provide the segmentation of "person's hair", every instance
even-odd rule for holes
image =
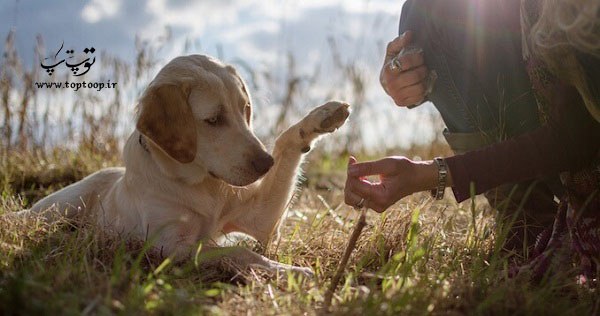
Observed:
[[[600,102],[593,95],[592,90],[598,91],[590,85],[597,85],[586,78],[585,71],[575,55],[582,53],[600,59],[600,0],[541,0],[542,4],[539,19],[532,27],[529,34],[532,52],[540,57],[554,73],[563,80],[576,87],[583,99],[590,114],[600,122]]]
[[[559,48],[571,47],[584,53],[600,57],[600,1],[596,0],[543,0],[543,3],[538,21],[532,28],[531,33],[531,38],[534,48],[541,52],[549,53],[553,50]]]

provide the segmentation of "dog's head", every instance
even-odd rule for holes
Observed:
[[[273,164],[273,159],[266,151],[263,145],[252,132],[252,103],[244,82],[234,68],[209,57],[200,55],[190,55],[176,58],[163,67],[142,96],[139,103],[137,129],[173,160],[181,164],[200,164],[213,176],[233,185],[244,186],[254,182],[267,172]]]

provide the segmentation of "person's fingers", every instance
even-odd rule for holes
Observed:
[[[369,200],[365,200],[364,205],[365,208],[374,210],[375,211],[378,213],[381,213],[386,210],[386,207]]]
[[[412,33],[413,32],[409,31],[404,32],[401,36],[397,37],[393,40],[387,44],[386,51],[386,59],[385,57],[386,62],[390,59],[395,56],[401,51],[403,47],[407,46],[412,40]]]
[[[388,208],[384,206],[370,201],[366,201],[365,204],[366,205],[365,207],[369,208],[379,213],[385,212],[384,211]]]
[[[383,212],[388,208],[366,198],[364,198],[364,199],[358,195],[348,190],[346,191],[345,192],[345,203],[350,206],[353,207],[357,207],[359,203],[363,200],[363,204],[362,205],[364,208],[371,209],[379,213]]]
[[[424,64],[415,68],[392,75],[385,74],[384,77],[388,89],[390,93],[394,93],[400,89],[414,85],[420,82],[424,82],[426,77],[427,77],[428,71],[427,67]]]
[[[390,94],[390,82],[395,79],[397,79],[399,75],[405,72],[422,67],[425,67],[425,72],[427,72],[427,69],[425,65],[425,61],[423,57],[423,53],[422,52],[418,53],[408,54],[399,58],[400,64],[394,69],[390,68],[392,63],[391,59],[386,62],[381,69],[379,76],[379,82],[384,91],[388,94]]]
[[[345,190],[344,194],[345,192],[344,198],[345,198],[344,202],[348,205],[354,207],[356,207],[360,202],[363,198],[350,190],[350,187],[349,187]]]
[[[347,190],[352,193],[360,197],[373,202],[378,203],[384,203],[383,199],[385,195],[385,188],[380,184],[372,183],[366,180],[362,180],[355,178],[349,177],[346,184]]]
[[[410,97],[403,100],[399,102],[396,102],[397,105],[403,107],[419,104],[423,103],[425,99],[425,97],[423,96],[417,96],[413,97]]]
[[[426,87],[424,80],[418,83],[395,91],[390,95],[395,102],[398,106],[405,106],[417,103],[425,98]]]
[[[404,71],[419,67],[424,65],[424,57],[422,52],[418,53],[414,53],[405,55],[400,58],[400,60],[402,67],[401,71]]]
[[[422,52],[418,52],[420,53],[412,53],[404,55],[401,57],[399,59],[401,65],[401,69],[396,70],[392,70],[388,67],[387,71],[395,74],[416,68],[424,65],[424,57]]]
[[[362,180],[358,180],[355,178],[350,178],[351,180],[346,184],[350,199],[352,199],[352,206],[355,206],[364,198],[363,206],[374,210],[380,213],[386,210],[394,201],[390,201],[388,195],[384,186],[380,184],[375,184]]]
[[[402,94],[406,95],[407,97],[403,98],[405,99],[411,97],[421,97],[425,96],[426,88],[425,81],[421,81],[413,85],[406,87],[401,90]]]
[[[381,83],[386,93],[395,100],[397,104],[408,97],[415,97],[412,95],[408,95],[401,91],[403,89],[416,84],[421,83],[425,86],[425,79],[420,79],[427,77],[422,74],[427,72],[426,67],[422,66],[411,70],[397,74],[393,76],[384,75],[382,78]]]
[[[388,43],[384,60],[383,65],[380,71],[380,75],[379,77],[380,83],[385,92],[389,94],[389,88],[387,82],[390,77],[398,73],[399,69],[395,70],[390,69],[390,63],[391,59],[397,56],[403,48],[409,44],[412,40],[412,31],[406,31],[405,33]],[[418,64],[419,60],[412,60],[416,57],[408,57],[406,62],[410,65],[414,64],[412,63]],[[404,62],[402,58],[400,62]]]
[[[356,163],[357,161],[355,157],[354,156],[350,156],[348,162],[347,166],[348,165],[349,166]]]
[[[354,207],[358,205],[362,199],[362,198],[351,191],[351,185],[348,184],[352,180],[349,176],[346,181],[346,184],[344,190],[345,203],[350,206]],[[356,158],[354,156],[350,156],[348,160],[348,167],[349,167],[357,162]]]
[[[347,167],[350,168],[350,166],[357,163],[357,159],[353,156],[351,156],[353,155],[349,156],[349,158],[348,162]]]
[[[357,178],[360,177],[372,175],[378,175],[382,174],[391,173],[395,171],[395,165],[392,160],[388,159],[383,159],[379,160],[359,163],[356,163],[348,167],[348,176]]]
[[[400,57],[398,56],[405,47],[405,46],[409,45],[412,39],[412,33],[408,31],[390,42],[387,47],[383,65],[380,72],[380,82],[385,90],[385,83],[388,77],[392,76],[402,71],[416,67],[424,63],[422,52],[416,53],[410,53]],[[393,64],[397,67],[392,67],[392,59],[399,58],[399,65]]]

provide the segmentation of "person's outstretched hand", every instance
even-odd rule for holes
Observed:
[[[380,73],[380,82],[384,90],[394,101],[397,106],[408,106],[418,104],[424,101],[426,97],[428,69],[425,64],[422,52],[404,55],[400,59],[401,69],[391,69],[389,66],[391,60],[399,54],[402,49],[411,44],[412,38],[411,30],[407,32],[388,43],[386,50],[386,55]]]
[[[346,185],[345,186],[345,203],[351,206],[363,206],[374,210],[381,213],[402,198],[415,192],[427,190],[434,188],[437,182],[437,167],[432,161],[420,162],[414,162],[405,157],[397,156],[393,156],[374,161],[361,163],[357,163],[355,157],[350,157],[348,165]],[[369,181],[365,177],[374,175],[379,177],[379,181],[373,182]]]

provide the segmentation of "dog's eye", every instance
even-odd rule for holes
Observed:
[[[221,115],[217,115],[208,119],[204,120],[205,122],[212,126],[216,126],[221,124],[223,120]]]

